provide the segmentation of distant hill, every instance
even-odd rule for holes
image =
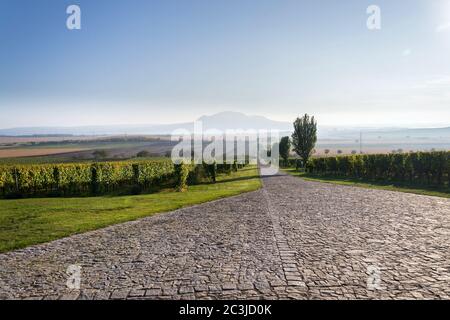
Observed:
[[[130,125],[96,126],[60,127],[28,127],[22,128],[0,129],[0,136],[48,136],[63,135],[68,136],[72,135],[77,136],[83,135],[87,136],[98,135],[163,135],[170,134],[177,129],[184,129],[192,132],[194,127],[193,122],[180,123],[161,125]],[[321,127],[319,123],[319,128],[318,133],[319,139],[358,139],[361,131],[363,134],[363,140],[388,140],[431,139],[450,140],[450,127],[444,128],[428,128],[422,129],[394,128],[349,128]],[[210,115],[206,115],[199,118],[198,121],[202,121],[204,130],[213,129],[224,131],[228,129],[233,130],[247,130],[251,129],[256,130],[278,130],[287,135],[292,131],[292,122],[287,122],[275,121],[262,116],[248,115],[238,112],[232,112],[228,111]]]
[[[0,129],[0,136],[7,136],[58,135],[110,135],[133,134],[169,134],[178,129],[185,129],[193,132],[193,122],[188,122],[184,123],[163,125],[126,125],[104,126],[90,126],[68,127],[31,127],[4,129]],[[223,131],[227,129],[236,130],[241,129],[246,130],[250,129],[261,130],[265,129],[280,130],[290,130],[292,123],[275,121],[259,116],[250,116],[237,112],[224,112],[213,115],[200,117],[197,121],[202,121],[204,129],[215,129]]]
[[[283,122],[271,120],[265,117],[259,116],[252,116],[246,115],[242,113],[236,112],[224,112],[216,114],[209,116],[203,116],[198,119],[198,121],[202,121],[204,128],[209,129],[217,129],[223,131],[229,129],[233,129],[235,130],[240,129],[249,130],[247,129],[262,130],[273,130],[288,131],[292,129],[292,124],[288,122]]]

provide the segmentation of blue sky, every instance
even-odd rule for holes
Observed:
[[[357,0],[309,0],[127,0],[0,0],[0,128],[23,126],[57,126],[105,124],[171,123],[192,120],[202,115],[228,110],[267,116],[274,119],[291,121],[298,115],[306,112],[316,115],[320,123],[329,125],[420,126],[450,126],[450,0],[373,1]],[[66,7],[72,4],[80,5],[82,30],[66,29]],[[381,8],[381,30],[371,31],[366,28],[367,6],[375,4]]]

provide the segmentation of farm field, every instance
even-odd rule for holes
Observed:
[[[11,149],[13,148],[0,149],[0,158],[13,158],[28,157],[45,156],[50,155],[63,154],[72,153],[85,150],[81,148],[65,148],[61,147],[59,148],[27,148]]]
[[[205,184],[190,186],[188,191],[182,193],[169,189],[153,194],[130,196],[112,196],[73,198],[45,198],[10,200],[0,200],[0,252],[3,252],[53,240],[71,235],[88,231],[127,221],[135,220],[144,217],[226,197],[232,196],[259,189],[261,185],[257,168],[254,166],[250,166],[229,175],[219,175],[216,184]]]
[[[136,156],[139,151],[145,151],[153,156],[162,156],[166,154],[170,151],[173,144],[166,136],[155,135],[153,136],[101,136],[97,137],[93,136],[45,137],[0,137],[0,163],[4,161],[14,162],[8,159],[17,159],[18,163],[40,163],[45,162],[44,158],[48,158],[48,162],[53,162],[52,158],[63,162],[95,159],[94,152],[98,150],[105,151],[104,158],[111,159],[128,159]],[[35,162],[32,158],[37,158]]]
[[[104,159],[115,160],[134,158],[139,151],[146,151],[150,155],[155,156],[164,156],[169,152],[172,146],[170,142],[156,142],[150,143],[146,143],[108,144],[77,145],[48,147],[42,147],[4,148],[0,148],[0,163],[4,162],[11,163],[30,163],[57,162],[76,162],[82,160],[90,160],[95,159],[94,152],[100,150],[105,151]]]
[[[292,0],[270,1],[202,1],[170,0],[96,1],[0,0],[0,115],[0,300],[112,300],[164,301],[160,310],[169,318],[263,318],[304,311],[305,301],[356,300],[450,300],[450,0],[426,0],[377,2]],[[331,309],[311,306],[315,313]],[[157,313],[158,303],[153,303],[150,312]]]
[[[403,152],[417,151],[446,150],[450,150],[450,141],[418,141],[420,140],[412,141],[403,140],[391,141],[380,141],[369,141],[364,143],[362,147],[363,154],[381,154],[390,153],[400,150]],[[324,150],[328,150],[330,155],[334,155],[338,154],[338,150],[342,152],[343,155],[349,155],[353,153],[360,153],[360,147],[359,142],[335,139],[336,140],[321,140],[319,139],[316,146],[314,156],[322,156],[326,154]]]
[[[82,142],[89,143],[97,141],[116,139],[116,140],[129,138],[130,137],[138,137],[144,139],[151,139],[149,138],[164,140],[171,140],[167,135],[158,135],[138,136],[140,135],[132,136],[110,135],[91,135],[93,136],[85,135],[49,135],[47,136],[0,136],[0,145],[28,145],[31,143],[37,144],[52,143],[69,143]]]
[[[0,163],[44,163],[67,162],[76,162],[88,160],[114,160],[129,159],[135,157],[137,153],[144,151],[153,157],[167,156],[174,144],[167,135],[140,135],[120,136],[106,135],[104,136],[63,136],[33,137],[0,137]],[[446,139],[407,139],[391,139],[365,140],[362,146],[363,154],[374,154],[389,153],[400,151],[404,152],[417,151],[450,150],[450,141]],[[347,155],[360,152],[360,146],[358,140],[335,138],[337,139],[319,139],[314,153],[314,157],[326,155],[325,150],[330,155],[342,154]],[[97,150],[105,150],[104,159],[97,159],[93,153]]]
[[[0,136],[0,145],[14,145],[28,143],[56,142],[77,140],[79,141],[84,140],[88,140],[101,139],[107,136],[68,136],[62,135],[60,136]]]

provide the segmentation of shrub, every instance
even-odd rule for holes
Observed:
[[[203,182],[208,179],[208,176],[203,165],[196,165],[190,172],[188,178],[188,184],[191,185],[199,184]]]
[[[154,185],[170,181],[173,176],[174,169],[171,161],[125,161],[123,162],[83,163],[59,164],[27,165],[14,166],[0,165],[0,195],[7,197],[46,196],[62,195],[67,196],[96,195],[111,192],[128,193],[131,187],[133,194],[138,190],[150,190]]]
[[[99,190],[98,173],[98,169],[96,165],[94,163],[91,167],[91,177],[90,181],[91,193],[93,195],[97,195]]]
[[[233,165],[233,171],[236,172],[238,171],[238,165],[237,160],[234,160]]]
[[[328,174],[340,176],[377,180],[386,180],[402,182],[417,183],[430,186],[450,187],[450,152],[438,152],[421,152],[369,155],[357,155],[332,157],[312,158],[308,163],[306,171],[317,174]],[[295,165],[292,161],[291,166]]]
[[[184,163],[182,161],[182,163],[174,165],[176,181],[176,188],[178,192],[182,192],[186,191],[188,186],[187,183],[187,179],[189,174],[189,170],[188,166]]]
[[[208,178],[214,183],[216,182],[217,170],[217,166],[216,162],[215,162],[211,164],[203,163],[203,165],[204,169],[207,174]]]
[[[226,162],[225,162],[221,164],[217,164],[216,167],[217,172],[220,173],[231,174],[232,166],[232,165]]]

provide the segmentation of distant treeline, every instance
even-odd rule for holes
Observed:
[[[0,165],[0,197],[9,198],[15,198],[39,196],[91,196],[114,193],[123,194],[138,194],[144,192],[150,192],[165,186],[170,187],[176,187],[182,191],[190,184],[200,183],[206,179],[215,182],[217,173],[230,173],[239,169],[242,165],[235,164],[209,165],[196,165],[184,164],[176,166],[169,160],[153,161],[146,161],[132,160],[134,161],[82,163],[25,165]]]
[[[0,138],[39,138],[58,137],[71,137],[75,135],[69,134],[46,134],[38,135],[40,134],[26,135],[1,135],[0,133]]]
[[[87,139],[70,139],[60,140],[36,141],[24,142],[6,143],[2,145],[15,146],[51,146],[58,145],[56,146],[71,144],[69,145],[78,144],[83,145],[90,144],[88,145],[103,143],[124,143],[155,142],[162,141],[161,137],[132,136],[121,136],[119,137],[110,137]],[[170,138],[164,141],[170,142]]]
[[[306,167],[306,171],[313,174],[328,175],[365,179],[404,182],[429,186],[450,187],[450,152],[420,152],[397,154],[362,155],[342,156],[335,156],[315,158],[310,159]]]

